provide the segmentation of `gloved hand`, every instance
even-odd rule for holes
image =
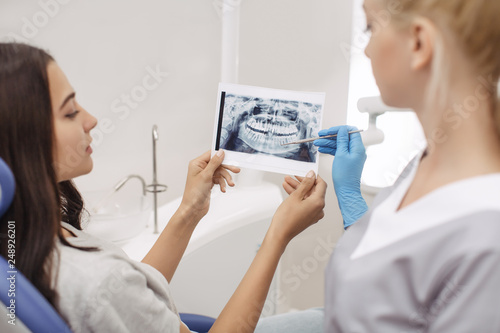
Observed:
[[[334,187],[338,202],[344,222],[344,228],[348,227],[354,223],[365,214],[368,209],[367,205],[361,194],[360,181],[363,168],[366,158],[366,154],[360,133],[347,134],[357,128],[350,126],[337,126],[329,129],[320,131],[319,136],[338,134],[337,137],[315,140],[314,145],[318,146],[318,152],[335,156],[332,167],[332,176]]]

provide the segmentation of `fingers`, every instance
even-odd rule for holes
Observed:
[[[327,148],[321,147],[319,147],[318,150],[320,153],[327,154],[334,156],[336,155],[336,149]]]
[[[321,153],[333,155],[335,156],[340,147],[341,148],[340,152],[341,154],[350,152],[359,153],[364,153],[365,149],[359,133],[348,134],[348,132],[357,130],[357,128],[353,126],[338,126],[323,130],[318,133],[320,136],[324,136],[328,135],[337,134],[337,137],[330,138],[326,139],[319,139],[314,141],[314,145],[319,147],[318,150]]]
[[[348,154],[349,152],[349,137],[348,130],[347,126],[343,126],[339,129],[337,137],[337,154]]]
[[[195,177],[198,175],[202,176],[205,182],[211,182],[212,184],[218,184],[220,187],[222,192],[226,192],[226,185],[234,186],[235,184],[229,171],[236,173],[240,173],[240,168],[234,166],[222,165],[225,154],[223,150],[218,150],[215,155],[211,157],[211,151],[206,152],[197,158],[191,161],[189,169],[191,177]]]
[[[232,179],[232,177],[230,173],[225,169],[223,167],[219,167],[214,174],[214,178],[222,178],[222,180],[226,182],[231,187],[235,185]]]
[[[208,153],[208,157],[209,159],[208,164],[205,169],[204,171],[210,174],[210,175],[214,175],[216,170],[220,167],[224,159],[224,151],[222,150],[218,150],[215,155],[210,159],[210,150]],[[201,156],[204,157],[207,153],[206,153]]]
[[[322,199],[324,200],[326,194],[327,184],[319,175],[316,180],[315,185],[316,185],[313,192],[310,197],[314,199]]]
[[[335,156],[337,149],[337,145],[336,138],[332,138],[328,139],[322,139],[316,140],[312,143],[316,146],[318,146],[318,150],[320,153],[329,154],[333,156]]]
[[[313,187],[312,192],[309,196],[304,199],[307,200],[309,205],[313,205],[315,207],[314,211],[316,212],[315,219],[317,221],[321,220],[324,216],[325,198],[327,186],[326,182],[322,178],[318,176],[316,180],[314,188]]]
[[[315,184],[316,179],[315,175],[316,174],[312,171],[309,172],[312,173],[312,177],[310,173],[309,175],[304,178],[303,179],[300,184],[292,195],[298,196],[301,200],[308,196],[308,194],[311,190]]]
[[[306,177],[295,176],[296,180],[290,176],[285,176],[285,178],[282,184],[283,187],[286,192],[290,195],[295,191],[296,191],[299,186],[304,179]],[[307,193],[302,199],[306,199],[310,194],[311,193]],[[314,190],[314,186],[313,189],[311,190]]]
[[[365,149],[360,133],[352,133],[354,134],[350,134],[349,149],[350,153],[356,153],[363,154],[365,153]]]
[[[289,195],[294,192],[299,185],[300,185],[300,181],[298,181],[289,176],[286,176],[282,185],[284,189]]]
[[[328,129],[324,129],[318,132],[318,136],[324,136],[338,134],[339,130],[342,128],[347,128],[347,129],[349,132],[358,130],[357,129],[357,127],[353,126],[343,125],[338,126],[332,127]]]
[[[209,162],[211,154],[211,151],[209,150],[207,151],[197,158],[199,160],[201,160],[207,163]]]
[[[223,177],[219,176],[220,177],[215,177],[213,178],[213,182],[214,184],[218,184],[220,188],[221,192],[225,193],[226,191],[226,183]]]
[[[239,167],[227,165],[221,165],[221,164],[224,159],[225,154],[223,150],[220,150],[216,152],[216,153],[211,159],[210,157],[211,153],[209,151],[203,154],[199,159],[201,159],[207,163],[208,163],[207,167],[204,169],[213,174],[214,174],[219,167],[221,167],[230,171],[234,173],[238,173],[242,170]]]
[[[318,135],[321,136],[332,135],[337,134],[339,130],[342,126],[336,126],[334,127],[330,127],[332,128],[322,130],[318,132]]]
[[[293,187],[294,190],[299,186],[301,181],[304,178],[302,177],[296,176],[297,179],[295,179],[290,176],[286,176],[285,179],[285,180],[289,185]]]
[[[222,167],[225,169],[229,170],[234,173],[238,173],[242,170],[239,167],[226,165],[223,164]]]
[[[337,148],[337,142],[336,138],[329,138],[327,139],[318,139],[313,142],[315,146],[328,148],[335,149]]]
[[[209,150],[189,162],[189,170],[190,172],[194,172],[194,174],[198,174],[200,169],[203,170],[209,162],[211,158],[211,151]]]
[[[284,189],[287,193],[288,195],[292,194],[295,190],[295,188],[290,185],[290,184],[285,181],[283,181],[282,185]]]
[[[347,130],[350,132],[359,130],[358,129],[358,128],[354,126],[345,125],[346,128],[347,126]]]
[[[314,140],[313,144],[319,147],[318,150],[320,153],[329,154],[335,156],[337,148],[337,140],[336,136],[331,138]],[[324,136],[329,135],[338,134],[338,130],[342,127],[341,126],[337,126],[329,129],[319,131],[319,136]]]

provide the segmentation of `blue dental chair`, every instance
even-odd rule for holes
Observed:
[[[51,305],[33,285],[12,264],[15,262],[9,262],[9,258],[0,257],[0,299],[4,305],[0,305],[0,310],[4,310],[5,315],[0,322],[0,332],[9,332],[63,333],[72,332],[67,325]],[[0,157],[0,218],[5,213],[11,204],[15,193],[15,182],[13,174],[5,162]],[[180,316],[182,321],[188,326],[190,330],[202,333],[208,332],[215,320],[214,318],[198,315],[181,313]],[[1,241],[8,241],[8,236]]]
[[[39,292],[14,266],[15,260],[15,255],[11,258],[5,258],[0,255],[0,298],[5,307],[6,313],[1,327],[8,330],[8,332],[22,332],[28,329],[34,332],[71,332],[59,315],[45,298]],[[15,190],[15,184],[14,177],[11,171],[4,161],[0,157],[0,216],[3,216],[9,207],[13,199]],[[8,236],[2,240],[8,243],[9,236],[15,233],[6,235]],[[10,263],[8,259],[14,259]]]

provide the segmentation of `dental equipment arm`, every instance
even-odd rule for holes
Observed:
[[[364,215],[368,209],[367,205],[361,194],[360,181],[363,168],[366,157],[365,149],[359,133],[348,134],[348,131],[353,131],[357,128],[346,126],[339,126],[318,132],[320,136],[326,136],[334,134],[338,134],[336,138],[320,139],[315,141],[313,144],[319,147],[319,152],[335,156],[332,167],[332,178],[334,183],[334,187],[341,213],[343,218],[344,228],[346,229]]]
[[[188,170],[186,185],[182,201],[179,208],[174,214],[164,229],[151,249],[142,261],[154,267],[164,275],[168,282],[170,282],[185,251],[194,230],[201,219],[208,211],[210,203],[210,198],[211,190],[214,184],[219,184],[222,192],[225,192],[226,184],[230,186],[234,186],[229,170],[234,173],[238,173],[240,169],[236,167],[228,166],[221,166],[224,156],[224,152],[214,155],[211,159],[209,150],[206,153],[190,162]]]
[[[376,127],[377,118],[387,112],[408,112],[412,110],[406,109],[398,108],[387,106],[382,100],[380,96],[374,96],[372,97],[366,97],[358,99],[357,107],[360,112],[369,114],[369,123],[368,128],[362,135],[363,142],[366,147],[373,145],[382,143],[384,140],[384,135],[383,131]]]

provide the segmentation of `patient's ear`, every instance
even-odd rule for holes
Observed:
[[[410,27],[410,42],[411,66],[412,70],[421,70],[430,67],[435,51],[436,33],[437,33],[435,25],[429,20],[425,18],[415,18]]]

